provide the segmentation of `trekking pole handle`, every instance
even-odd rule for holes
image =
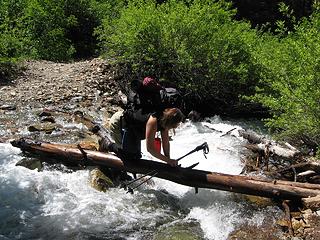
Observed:
[[[204,142],[204,143],[198,146],[194,149],[188,153],[181,157],[175,160],[178,161],[191,154],[197,151],[202,150],[203,150],[203,151],[204,154],[208,154],[209,152],[209,148],[207,142]]]

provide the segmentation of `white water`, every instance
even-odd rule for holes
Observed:
[[[43,171],[31,170],[14,165],[22,158],[19,149],[13,147],[9,144],[0,144],[0,239],[147,239],[151,239],[155,232],[178,223],[198,222],[204,235],[198,239],[211,239],[224,240],[241,223],[258,225],[262,224],[268,214],[277,214],[278,210],[274,207],[252,209],[248,203],[243,200],[236,194],[216,190],[200,189],[198,194],[194,194],[194,189],[161,179],[154,178],[155,185],[144,185],[132,195],[127,193],[124,189],[116,188],[104,193],[99,192],[90,187],[88,182],[89,176],[89,170],[83,170],[70,173],[59,171]],[[242,127],[228,123],[224,123],[218,118],[213,118],[210,123],[203,122],[195,124],[185,123],[178,129],[171,143],[171,157],[177,158],[185,154],[204,142],[208,143],[210,150],[206,160],[202,152],[196,152],[181,160],[182,166],[188,166],[196,162],[200,162],[196,169],[233,174],[240,174],[242,167],[240,159],[242,147],[244,140],[237,136],[237,130]],[[224,133],[236,127],[229,136],[219,137]],[[211,128],[222,131],[222,133],[209,129]],[[146,158],[152,158],[146,154]]]

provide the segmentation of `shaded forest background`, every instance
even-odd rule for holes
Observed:
[[[125,86],[130,80],[148,75],[155,77],[165,85],[177,86],[186,97],[188,108],[197,110],[205,116],[216,114],[232,116],[254,116],[263,117],[271,132],[280,138],[300,141],[315,149],[320,144],[320,40],[320,6],[318,0],[253,0],[221,1],[205,0],[168,0],[164,1],[142,0],[0,0],[0,84],[7,84],[14,75],[19,62],[25,59],[39,59],[65,62],[100,56],[107,58],[119,69],[119,83]]]

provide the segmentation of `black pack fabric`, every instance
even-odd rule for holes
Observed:
[[[161,104],[164,108],[168,108],[173,107],[182,108],[183,106],[183,99],[181,93],[175,88],[165,88],[162,90],[160,90],[160,98]]]
[[[156,112],[158,113],[163,111],[164,109],[173,107],[182,108],[183,106],[183,99],[181,93],[177,89],[173,88],[163,88],[159,90],[149,89],[142,84],[141,82],[136,80],[132,82],[130,90],[127,97],[127,105],[124,113],[124,117],[127,123],[139,128],[145,125],[151,114]]]

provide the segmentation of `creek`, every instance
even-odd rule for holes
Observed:
[[[144,184],[135,190],[134,194],[129,194],[122,188],[112,188],[105,193],[96,191],[89,184],[89,169],[70,171],[63,166],[58,169],[47,166],[41,172],[14,165],[24,157],[20,150],[11,146],[7,139],[0,144],[0,239],[157,239],[212,239],[220,240],[227,239],[232,232],[243,226],[252,226],[257,229],[256,235],[267,224],[272,225],[284,214],[275,204],[265,205],[259,205],[249,201],[243,195],[215,190],[199,189],[198,195],[193,188],[154,177],[153,184]],[[232,174],[240,174],[243,167],[242,158],[245,140],[238,136],[237,130],[251,127],[257,130],[257,125],[252,122],[223,120],[217,116],[198,123],[185,122],[177,129],[171,144],[171,157],[177,159],[204,142],[208,143],[210,151],[206,159],[201,151],[192,154],[184,158],[181,163],[184,167],[199,162],[195,169]],[[0,138],[23,136],[41,140],[69,143],[75,143],[78,139],[77,132],[85,128],[81,123],[67,122],[58,117],[56,121],[67,130],[55,130],[52,134],[38,133],[30,133],[26,130],[28,125],[38,120],[37,110],[24,109],[22,110],[2,112],[0,119]],[[144,158],[153,159],[146,153],[143,141],[142,146]],[[230,134],[221,136],[231,129],[235,129]]]

